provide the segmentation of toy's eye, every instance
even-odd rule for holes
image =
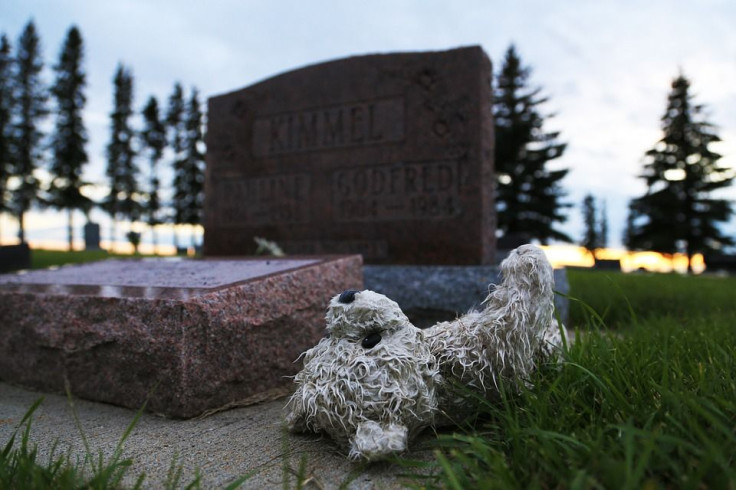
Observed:
[[[367,335],[362,341],[362,347],[366,349],[371,349],[381,341],[381,336],[379,332],[374,332]]]

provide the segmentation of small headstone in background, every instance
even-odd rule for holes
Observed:
[[[0,273],[9,272],[26,269],[30,269],[31,265],[31,252],[28,244],[26,242],[16,245],[0,246]]]
[[[621,261],[617,259],[595,259],[593,269],[598,270],[612,271],[617,272],[621,272]]]
[[[85,250],[100,250],[100,224],[92,222],[88,222],[84,225],[83,232],[85,244]]]
[[[705,255],[704,259],[708,272],[712,273],[727,274],[736,274],[736,255],[732,255],[712,252]]]

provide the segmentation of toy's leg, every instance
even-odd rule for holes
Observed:
[[[487,297],[485,310],[481,312],[473,330],[488,353],[491,366],[490,374],[494,377],[499,376],[520,380],[524,379],[534,367],[536,354],[542,346],[544,333],[553,322],[554,300],[554,281],[553,270],[542,250],[535,246],[525,245],[514,250],[501,264],[503,280]]]
[[[552,323],[554,306],[554,279],[553,270],[542,250],[532,245],[524,245],[512,251],[501,265],[503,281],[487,298],[486,312],[491,313],[488,318],[493,318],[499,327],[514,330],[520,328],[528,329],[530,334],[539,335]]]
[[[408,441],[408,431],[406,427],[398,424],[382,424],[372,421],[366,421],[359,424],[355,435],[351,442],[351,446],[349,456],[350,460],[360,460],[373,461],[381,459],[389,455],[402,452],[407,449]]]

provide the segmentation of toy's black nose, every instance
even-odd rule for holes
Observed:
[[[360,291],[354,290],[347,290],[343,292],[339,295],[338,301],[339,303],[348,304],[353,302],[355,298],[355,294],[359,292]]]
[[[382,338],[379,332],[372,332],[363,339],[361,344],[364,349],[370,349],[377,345],[381,340]]]

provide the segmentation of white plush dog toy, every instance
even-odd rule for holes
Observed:
[[[467,397],[458,396],[457,383],[463,384],[490,399],[497,395],[499,381],[513,388],[526,382],[531,371],[561,345],[561,330],[553,317],[553,272],[541,249],[526,244],[513,251],[501,265],[503,280],[487,297],[483,311],[469,313],[453,321],[440,323],[423,331],[413,326],[395,302],[373,291],[346,291],[331,300],[326,316],[328,335],[304,354],[304,368],[294,377],[298,387],[287,405],[286,422],[292,431],[325,432],[340,444],[349,447],[349,459],[372,461],[407,449],[409,441],[426,427],[450,420],[467,413],[471,405]]]

